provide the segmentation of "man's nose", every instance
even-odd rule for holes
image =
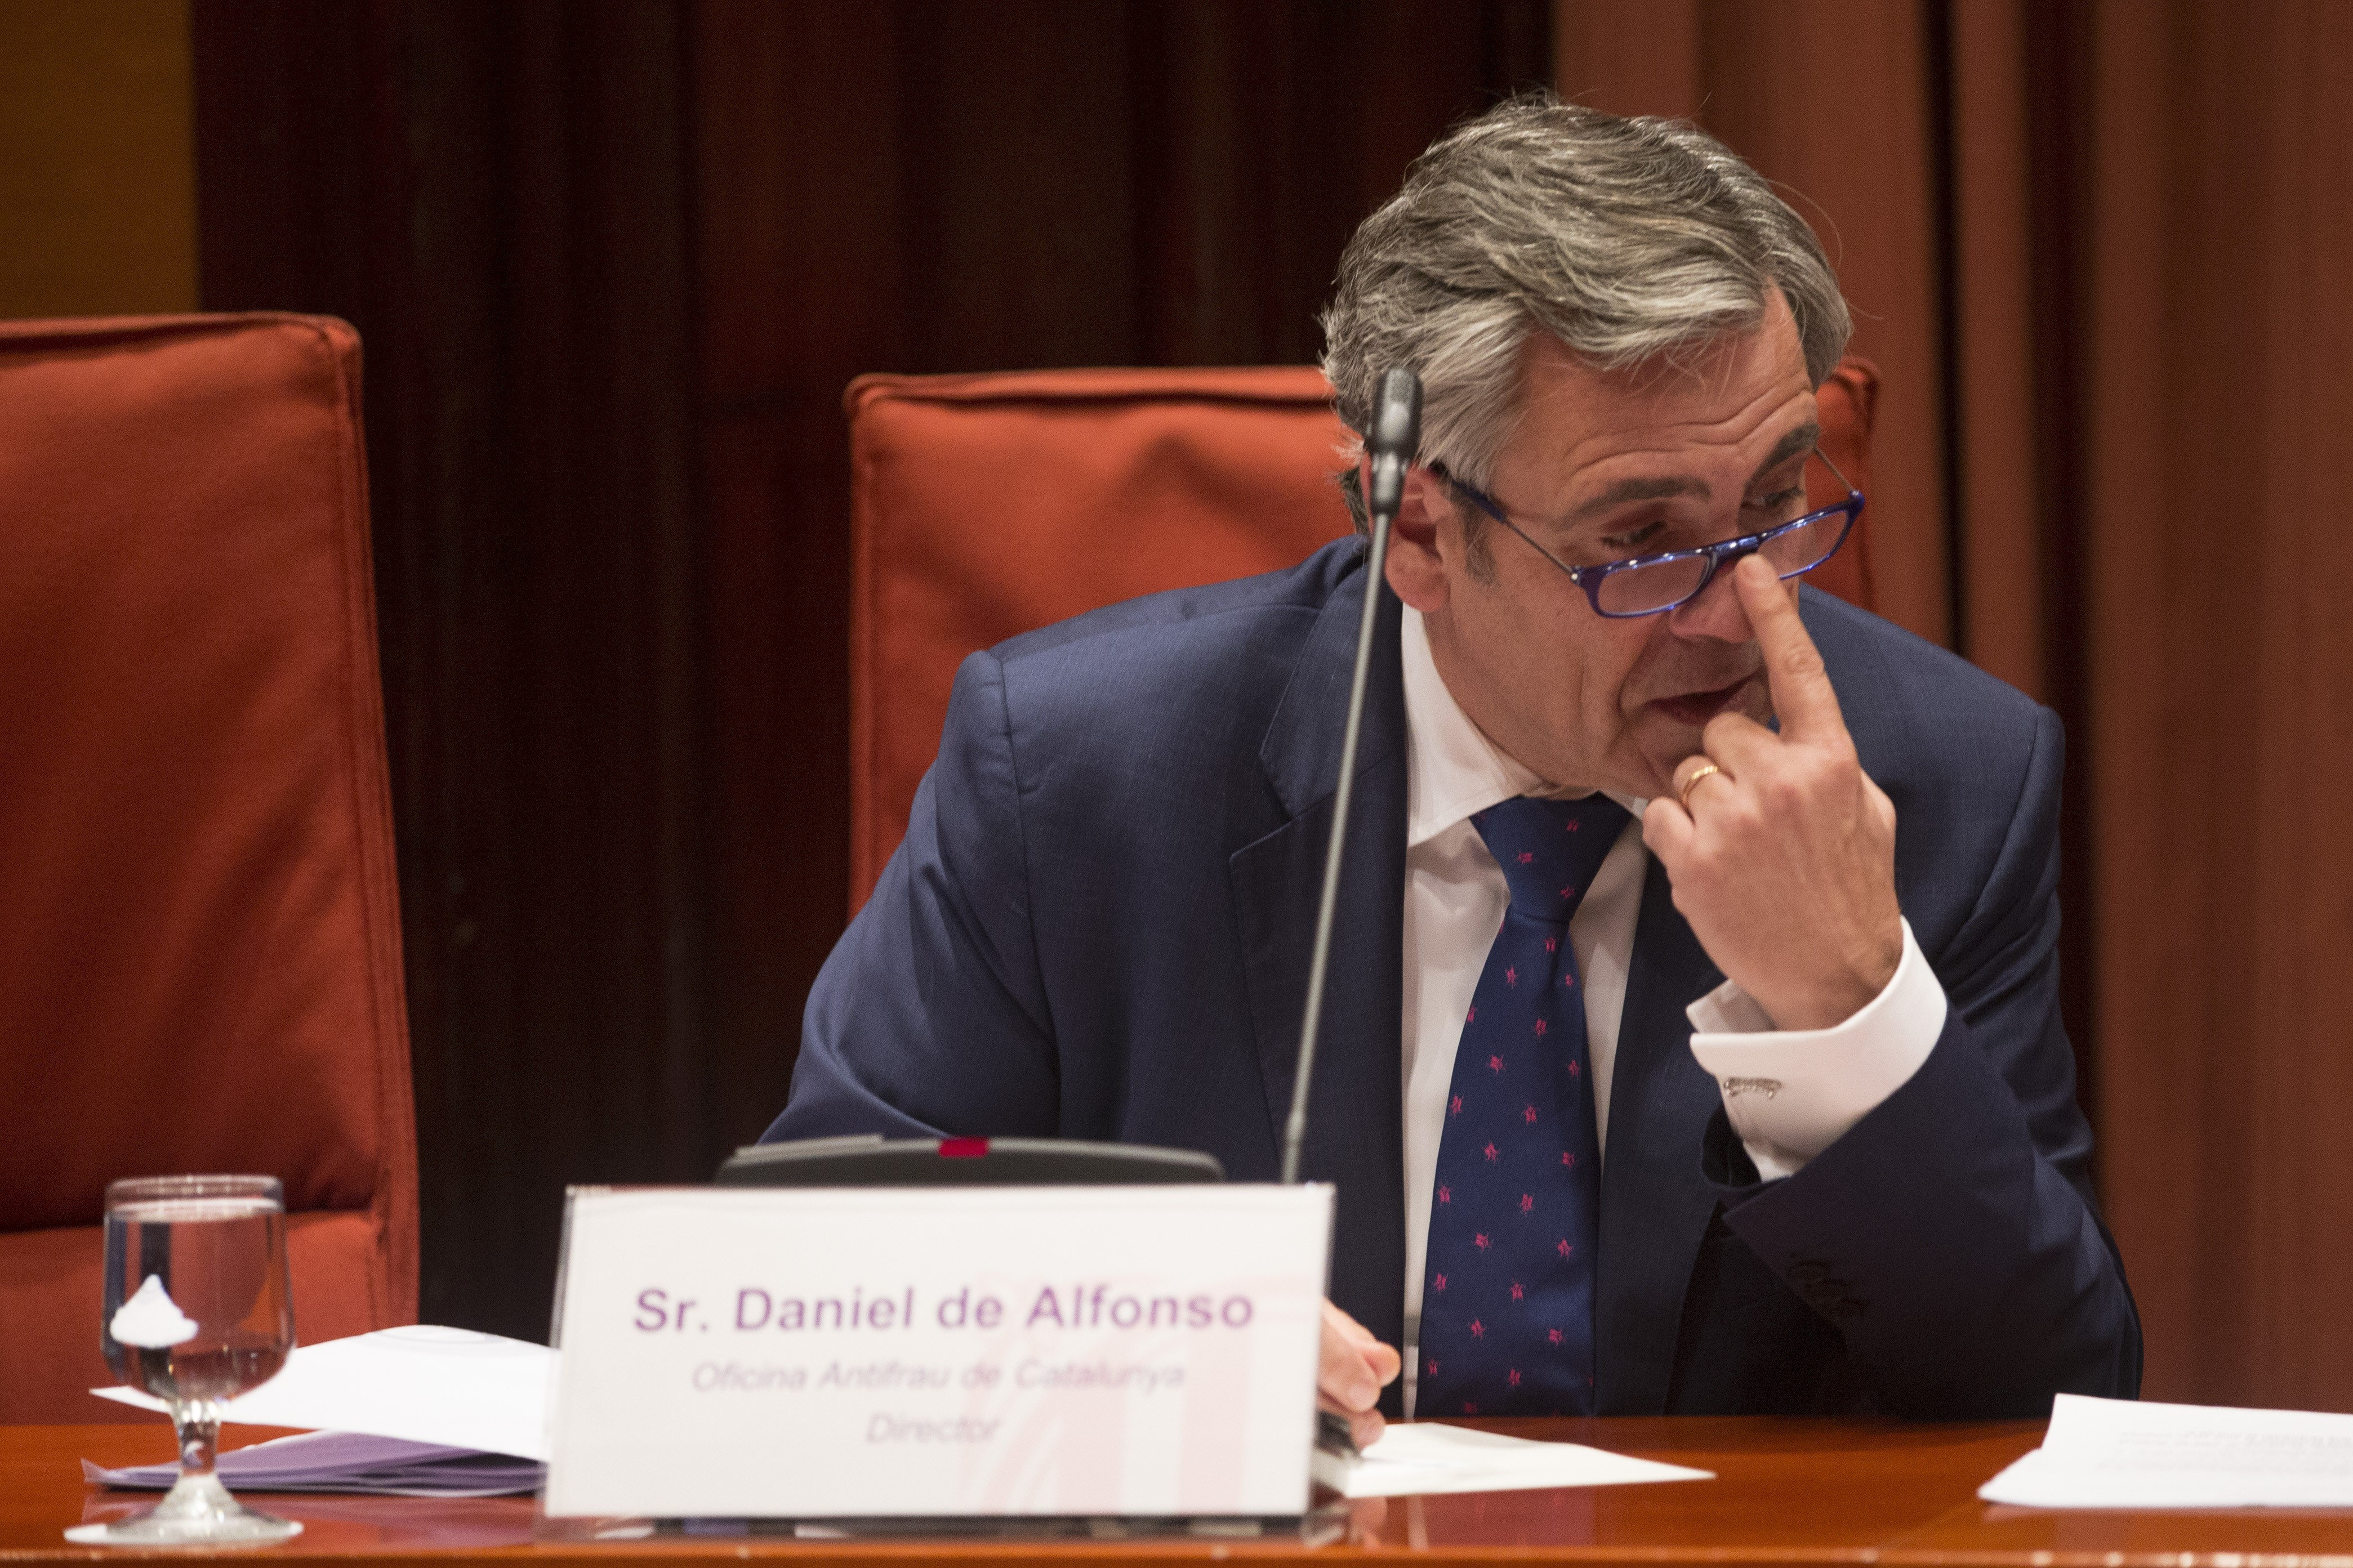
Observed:
[[[1742,643],[1752,640],[1754,635],[1733,580],[1734,569],[1746,555],[1719,561],[1714,574],[1701,592],[1669,613],[1670,629],[1680,637]]]

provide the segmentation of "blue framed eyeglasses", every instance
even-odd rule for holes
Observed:
[[[1837,553],[1862,511],[1866,499],[1818,447],[1812,452],[1848,490],[1843,501],[1766,530],[1692,549],[1579,567],[1564,563],[1514,523],[1493,497],[1454,478],[1440,464],[1429,464],[1430,470],[1476,508],[1528,543],[1583,590],[1596,614],[1609,618],[1636,618],[1671,611],[1702,593],[1718,572],[1751,553],[1761,554],[1785,581],[1812,570]]]

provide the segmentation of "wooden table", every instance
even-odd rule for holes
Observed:
[[[1517,1435],[1573,1440],[1717,1472],[1714,1482],[1400,1499],[1356,1505],[1344,1542],[1318,1549],[1321,1556],[1411,1552],[1432,1563],[1486,1561],[1514,1555],[1638,1564],[1857,1564],[1905,1568],[2353,1568],[2353,1510],[2064,1514],[1994,1507],[1975,1500],[1976,1487],[2039,1440],[2038,1424],[1915,1426],[1885,1422],[1746,1418],[1498,1421],[1480,1424]],[[1071,1563],[1303,1555],[1299,1541],[1137,1540],[1010,1542],[924,1540],[848,1543],[756,1538],[651,1540],[590,1544],[533,1542],[533,1506],[529,1499],[438,1500],[254,1495],[272,1511],[304,1521],[306,1534],[266,1554],[309,1563],[434,1565],[480,1556],[536,1568],[618,1568],[692,1559],[786,1558],[974,1564],[1047,1558]],[[69,1546],[63,1528],[149,1505],[155,1495],[98,1491],[82,1485],[78,1460],[86,1457],[109,1466],[168,1460],[172,1439],[157,1426],[0,1426],[0,1563],[57,1563],[139,1554]],[[270,1434],[232,1427],[226,1447]]]

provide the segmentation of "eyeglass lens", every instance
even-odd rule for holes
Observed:
[[[1695,594],[1707,572],[1706,558],[1694,556],[1629,567],[1606,574],[1598,591],[1599,608],[1606,615],[1624,616],[1653,612],[1675,605]],[[1835,510],[1768,540],[1758,552],[1784,578],[1820,565],[1839,543],[1848,521],[1843,511]]]

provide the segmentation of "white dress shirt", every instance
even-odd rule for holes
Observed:
[[[1520,795],[1572,795],[1538,777],[1493,744],[1460,708],[1436,668],[1420,614],[1403,609],[1402,658],[1409,773],[1401,1057],[1406,1213],[1405,1403],[1411,1414],[1419,1319],[1436,1165],[1461,1026],[1509,900],[1506,880],[1470,820],[1472,814]],[[1902,1085],[1926,1058],[1943,1027],[1947,1000],[1905,921],[1900,967],[1881,994],[1841,1026],[1817,1031],[1777,1031],[1757,1003],[1730,981],[1690,1005],[1694,1056],[1723,1089],[1729,1121],[1766,1180],[1793,1173]],[[1640,824],[1645,800],[1611,795],[1633,816],[1609,850],[1569,923],[1570,944],[1582,983],[1598,1131],[1606,1164],[1609,1097],[1620,1015],[1648,863]]]

